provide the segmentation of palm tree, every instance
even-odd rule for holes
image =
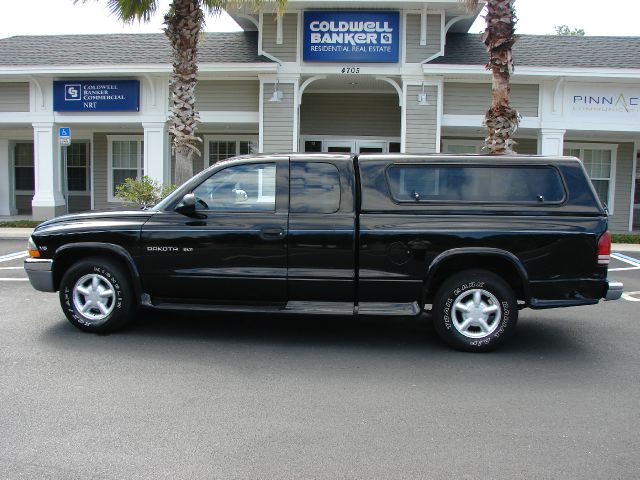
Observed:
[[[489,61],[485,68],[492,71],[492,99],[490,108],[486,113],[484,122],[488,130],[488,134],[485,140],[485,149],[494,154],[506,154],[513,153],[515,142],[512,137],[519,125],[520,115],[509,103],[510,88],[509,83],[513,67],[512,47],[516,41],[515,26],[517,20],[514,6],[515,0],[485,0],[487,13],[485,17],[486,27],[481,37],[489,56]],[[468,10],[472,12],[477,8],[478,0],[463,0]]]
[[[173,69],[169,84],[170,102],[170,132],[172,136],[172,151],[176,158],[175,175],[175,183],[179,185],[190,178],[193,174],[192,160],[195,155],[200,155],[199,144],[202,140],[195,135],[200,120],[199,113],[196,109],[195,88],[197,84],[197,55],[198,45],[205,20],[205,14],[213,15],[218,14],[229,5],[249,4],[258,7],[265,2],[257,0],[172,0],[169,10],[164,17],[165,33],[171,44],[173,55]],[[126,24],[135,21],[149,21],[159,7],[159,0],[107,0],[108,9]],[[287,0],[274,0],[277,14],[282,15],[286,7]],[[74,0],[74,3],[84,3],[90,0]]]

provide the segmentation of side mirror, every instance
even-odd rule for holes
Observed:
[[[175,210],[179,213],[189,216],[194,216],[196,212],[196,196],[192,193],[187,193],[176,207]]]

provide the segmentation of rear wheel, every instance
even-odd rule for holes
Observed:
[[[439,336],[449,345],[459,350],[480,352],[494,349],[504,342],[513,331],[517,322],[518,307],[514,292],[504,280],[491,272],[480,270],[467,270],[454,275],[444,282],[435,297],[433,305],[433,316],[434,326]]]
[[[66,316],[71,323],[78,328],[85,331],[99,333],[113,332],[123,327],[132,317],[135,309],[133,293],[128,274],[120,264],[112,260],[99,257],[92,257],[76,263],[70,267],[63,277],[60,286],[60,302]]]

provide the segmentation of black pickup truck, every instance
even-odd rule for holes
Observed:
[[[163,310],[258,312],[290,312],[308,314],[387,315],[418,315],[429,311],[439,335],[454,348],[476,351],[490,350],[505,340],[515,327],[519,308],[537,309],[595,304],[601,299],[619,299],[623,284],[606,280],[610,249],[607,214],[578,159],[566,157],[509,156],[289,154],[244,156],[223,161],[198,174],[151,210],[95,212],[59,217],[39,225],[31,236],[25,267],[32,285],[40,291],[59,291],[61,305],[68,319],[78,328],[92,332],[112,331],[125,325],[139,307]]]

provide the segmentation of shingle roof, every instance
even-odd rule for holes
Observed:
[[[513,54],[516,67],[521,66],[544,67],[624,68],[640,68],[640,37],[571,36],[545,35],[520,35],[513,48]],[[433,64],[484,65],[488,59],[484,46],[477,34],[448,34],[444,57],[440,57],[429,63]]]
[[[101,65],[124,64],[171,64],[171,50],[167,39],[162,33],[154,34],[67,35],[29,36],[18,36],[0,39],[0,65]],[[199,63],[238,63],[271,62],[266,58],[258,55],[258,32],[229,32],[221,33],[206,33],[199,47]]]

